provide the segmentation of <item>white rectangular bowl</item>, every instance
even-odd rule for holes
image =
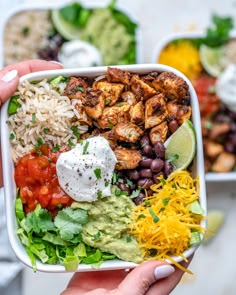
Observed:
[[[152,63],[156,63],[162,51],[167,45],[173,41],[181,39],[192,39],[203,38],[206,34],[202,31],[198,31],[194,32],[184,32],[172,33],[166,36],[159,41],[155,47],[153,51],[152,58]],[[207,182],[226,182],[235,181],[236,179],[236,172],[219,173],[213,172],[207,172],[205,176],[206,183]],[[236,31],[232,31],[230,35],[232,39],[233,38],[236,38]]]
[[[17,14],[23,12],[32,10],[34,11],[59,9],[66,5],[70,4],[72,2],[69,0],[59,0],[55,2],[51,1],[40,3],[38,2],[34,3],[33,1],[30,3],[21,3],[19,4],[8,12],[7,12],[2,21],[2,26],[0,26],[0,68],[4,66],[4,30],[7,24],[7,22]],[[136,29],[135,35],[136,39],[136,63],[141,64],[143,59],[142,54],[142,41],[141,30],[139,26]],[[91,9],[95,9],[102,8],[107,6],[107,4],[102,2],[97,2],[96,0],[92,0],[86,1],[80,0],[79,2],[86,8]],[[125,6],[118,3],[116,6],[116,8],[123,12],[128,16],[129,16],[131,20],[138,24],[138,22],[138,21],[134,14],[125,7]],[[41,25],[38,23],[34,25]]]
[[[2,148],[3,171],[6,207],[7,227],[10,243],[17,257],[25,264],[31,267],[31,263],[29,258],[26,253],[25,249],[17,235],[17,227],[18,227],[15,215],[15,209],[16,187],[14,180],[14,165],[11,156],[11,145],[9,139],[9,130],[6,121],[8,117],[7,110],[8,106],[8,102],[6,102],[1,109],[1,130],[2,138],[1,142]],[[189,90],[191,99],[192,113],[192,121],[195,128],[197,140],[197,151],[193,166],[193,175],[194,177],[198,176],[200,185],[199,198],[200,203],[206,214],[207,214],[204,167],[202,143],[202,137],[200,125],[200,115],[197,97],[194,89],[189,80],[180,72],[170,67],[156,64],[144,64],[142,65],[137,65],[119,66],[120,69],[127,70],[134,73],[145,74],[154,71],[161,72],[165,71],[172,72],[181,77],[186,81],[189,86]],[[59,75],[68,76],[77,76],[94,78],[105,73],[108,67],[96,67],[94,68],[70,69],[38,72],[26,75],[20,79],[20,83],[26,80],[32,81],[39,80],[46,78],[50,79]],[[99,269],[100,270],[125,269],[135,267],[136,264],[119,260],[111,260],[103,263]],[[37,268],[39,271],[50,272],[65,272],[65,269],[63,265],[52,265],[44,264],[37,260]],[[89,265],[81,264],[77,271],[89,271],[96,270]],[[188,257],[195,252],[198,246],[194,246],[184,252],[185,257]],[[182,257],[172,257],[178,262],[182,261]],[[206,220],[202,220],[202,227],[206,227]]]

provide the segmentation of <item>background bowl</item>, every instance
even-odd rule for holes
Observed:
[[[8,117],[7,110],[8,106],[8,102],[6,102],[1,109],[1,132],[2,136],[1,140],[3,164],[5,199],[6,207],[7,227],[10,243],[17,257],[25,264],[31,267],[31,263],[23,245],[21,243],[17,235],[17,223],[15,215],[15,204],[16,188],[14,180],[14,165],[11,156],[11,147],[9,139],[9,130],[6,122]],[[188,79],[180,72],[170,67],[156,64],[144,64],[142,65],[135,65],[119,66],[120,69],[126,70],[140,74],[145,74],[154,71],[160,72],[167,71],[172,72],[181,77],[186,81],[189,86],[190,97],[192,109],[193,110],[191,119],[195,128],[197,140],[197,152],[193,164],[192,174],[199,177],[200,190],[199,191],[199,201],[206,214],[207,209],[206,202],[206,197],[204,173],[204,166],[202,144],[202,138],[200,124],[200,116],[197,97],[193,87]],[[38,72],[26,75],[20,79],[20,83],[26,80],[41,80],[44,78],[52,78],[59,75],[68,76],[77,76],[94,78],[105,73],[108,67],[96,67],[94,68],[68,69]],[[122,269],[134,267],[136,264],[119,260],[105,261],[100,267],[99,270],[103,270]],[[39,271],[52,272],[65,272],[64,266],[60,265],[52,265],[44,264],[37,260],[37,268]],[[189,257],[194,253],[198,246],[193,246],[184,252],[184,257]],[[81,264],[77,271],[89,271],[96,270],[89,265]],[[178,262],[182,261],[182,257],[173,257],[174,260]],[[206,220],[202,220],[201,225],[202,227],[206,227]]]
[[[158,42],[155,47],[152,54],[152,62],[154,63],[158,63],[161,53],[166,46],[174,41],[176,41],[182,39],[191,40],[195,40],[201,38],[202,38],[206,35],[205,32],[201,31],[197,31],[193,32],[184,32],[172,33],[167,35]],[[230,172],[221,173],[215,172],[207,172],[205,176],[205,180],[208,182],[226,182],[235,181],[236,179],[236,172],[232,171]],[[230,37],[233,39],[236,38],[236,31],[231,31]]]

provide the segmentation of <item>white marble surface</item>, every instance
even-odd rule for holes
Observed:
[[[194,275],[185,275],[182,281],[173,292],[174,295],[197,295],[201,294],[228,295],[236,295],[236,284],[234,280],[236,276],[236,258],[235,254],[236,244],[235,214],[236,215],[236,183],[215,183],[213,184],[207,183],[208,208],[221,208],[225,210],[225,222],[220,231],[208,246],[201,246],[196,253],[190,268]],[[178,31],[195,30],[204,30],[210,22],[211,13],[216,13],[222,15],[231,15],[236,21],[236,0],[167,0],[163,1],[153,0],[121,0],[117,2],[132,11],[138,20],[142,33],[143,62],[147,63],[152,62],[152,54],[155,46],[166,34]],[[23,283],[23,295],[38,295],[44,294],[57,295],[64,289],[72,274],[62,274],[34,273],[28,268],[24,270]],[[38,2],[42,3],[44,0],[38,1],[0,0],[0,26],[2,22],[2,16],[16,5],[19,5],[25,2],[29,2],[33,3]],[[89,2],[85,0],[82,2]]]

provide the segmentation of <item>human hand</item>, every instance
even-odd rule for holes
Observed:
[[[182,270],[166,263],[163,261],[148,261],[140,265],[129,272],[123,270],[103,271],[98,271],[82,273],[75,273],[69,283],[66,290],[61,293],[61,295],[108,295],[110,294],[117,295],[168,295],[176,287],[184,273]],[[183,267],[187,267],[191,260],[191,257],[187,263],[182,263]]]
[[[25,61],[14,64],[6,67],[0,70],[0,106],[9,98],[11,97],[14,92],[17,88],[19,82],[19,78],[24,75],[30,73],[45,70],[51,70],[58,69],[62,68],[62,65],[58,63],[54,62],[50,62],[41,60],[27,60],[29,61]],[[1,153],[0,156],[0,187],[2,187],[3,183],[2,176],[2,172]]]

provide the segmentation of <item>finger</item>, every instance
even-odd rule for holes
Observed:
[[[48,70],[60,69],[63,68],[63,65],[59,63],[54,61],[49,61],[39,60],[35,59],[37,60],[30,60],[24,61],[11,65],[7,66],[3,69],[2,69],[1,73],[3,73],[3,75],[8,72],[12,70],[17,70],[20,77],[26,74],[39,71]]]
[[[26,61],[14,64],[6,67],[0,71],[0,105],[6,101],[13,94],[17,87],[19,82],[19,77],[28,73],[45,70],[49,70],[58,69],[62,68],[62,65],[54,62],[49,62],[41,60],[28,60],[30,61]]]
[[[123,279],[127,276],[127,272],[123,270],[115,270],[111,271],[99,271],[80,273],[75,273],[72,277],[69,283],[67,288],[73,289],[77,290],[77,295],[80,294],[84,294],[82,293],[78,293],[78,290],[85,291],[87,292],[94,289],[100,288],[104,288],[109,290],[116,289]]]
[[[142,264],[133,270],[125,279],[119,286],[118,289],[120,291],[118,294],[136,295],[137,294],[142,295],[146,294],[146,293],[151,286],[153,284],[157,281],[172,274],[175,270],[176,269],[172,266],[168,264],[163,261],[150,261]]]
[[[176,267],[175,266],[175,271],[169,276],[153,284],[147,292],[146,295],[163,295],[170,294],[178,284],[182,277],[185,273],[184,271]],[[188,260],[188,262],[182,262],[181,265],[186,268],[188,267],[191,261],[193,256],[191,256]]]

